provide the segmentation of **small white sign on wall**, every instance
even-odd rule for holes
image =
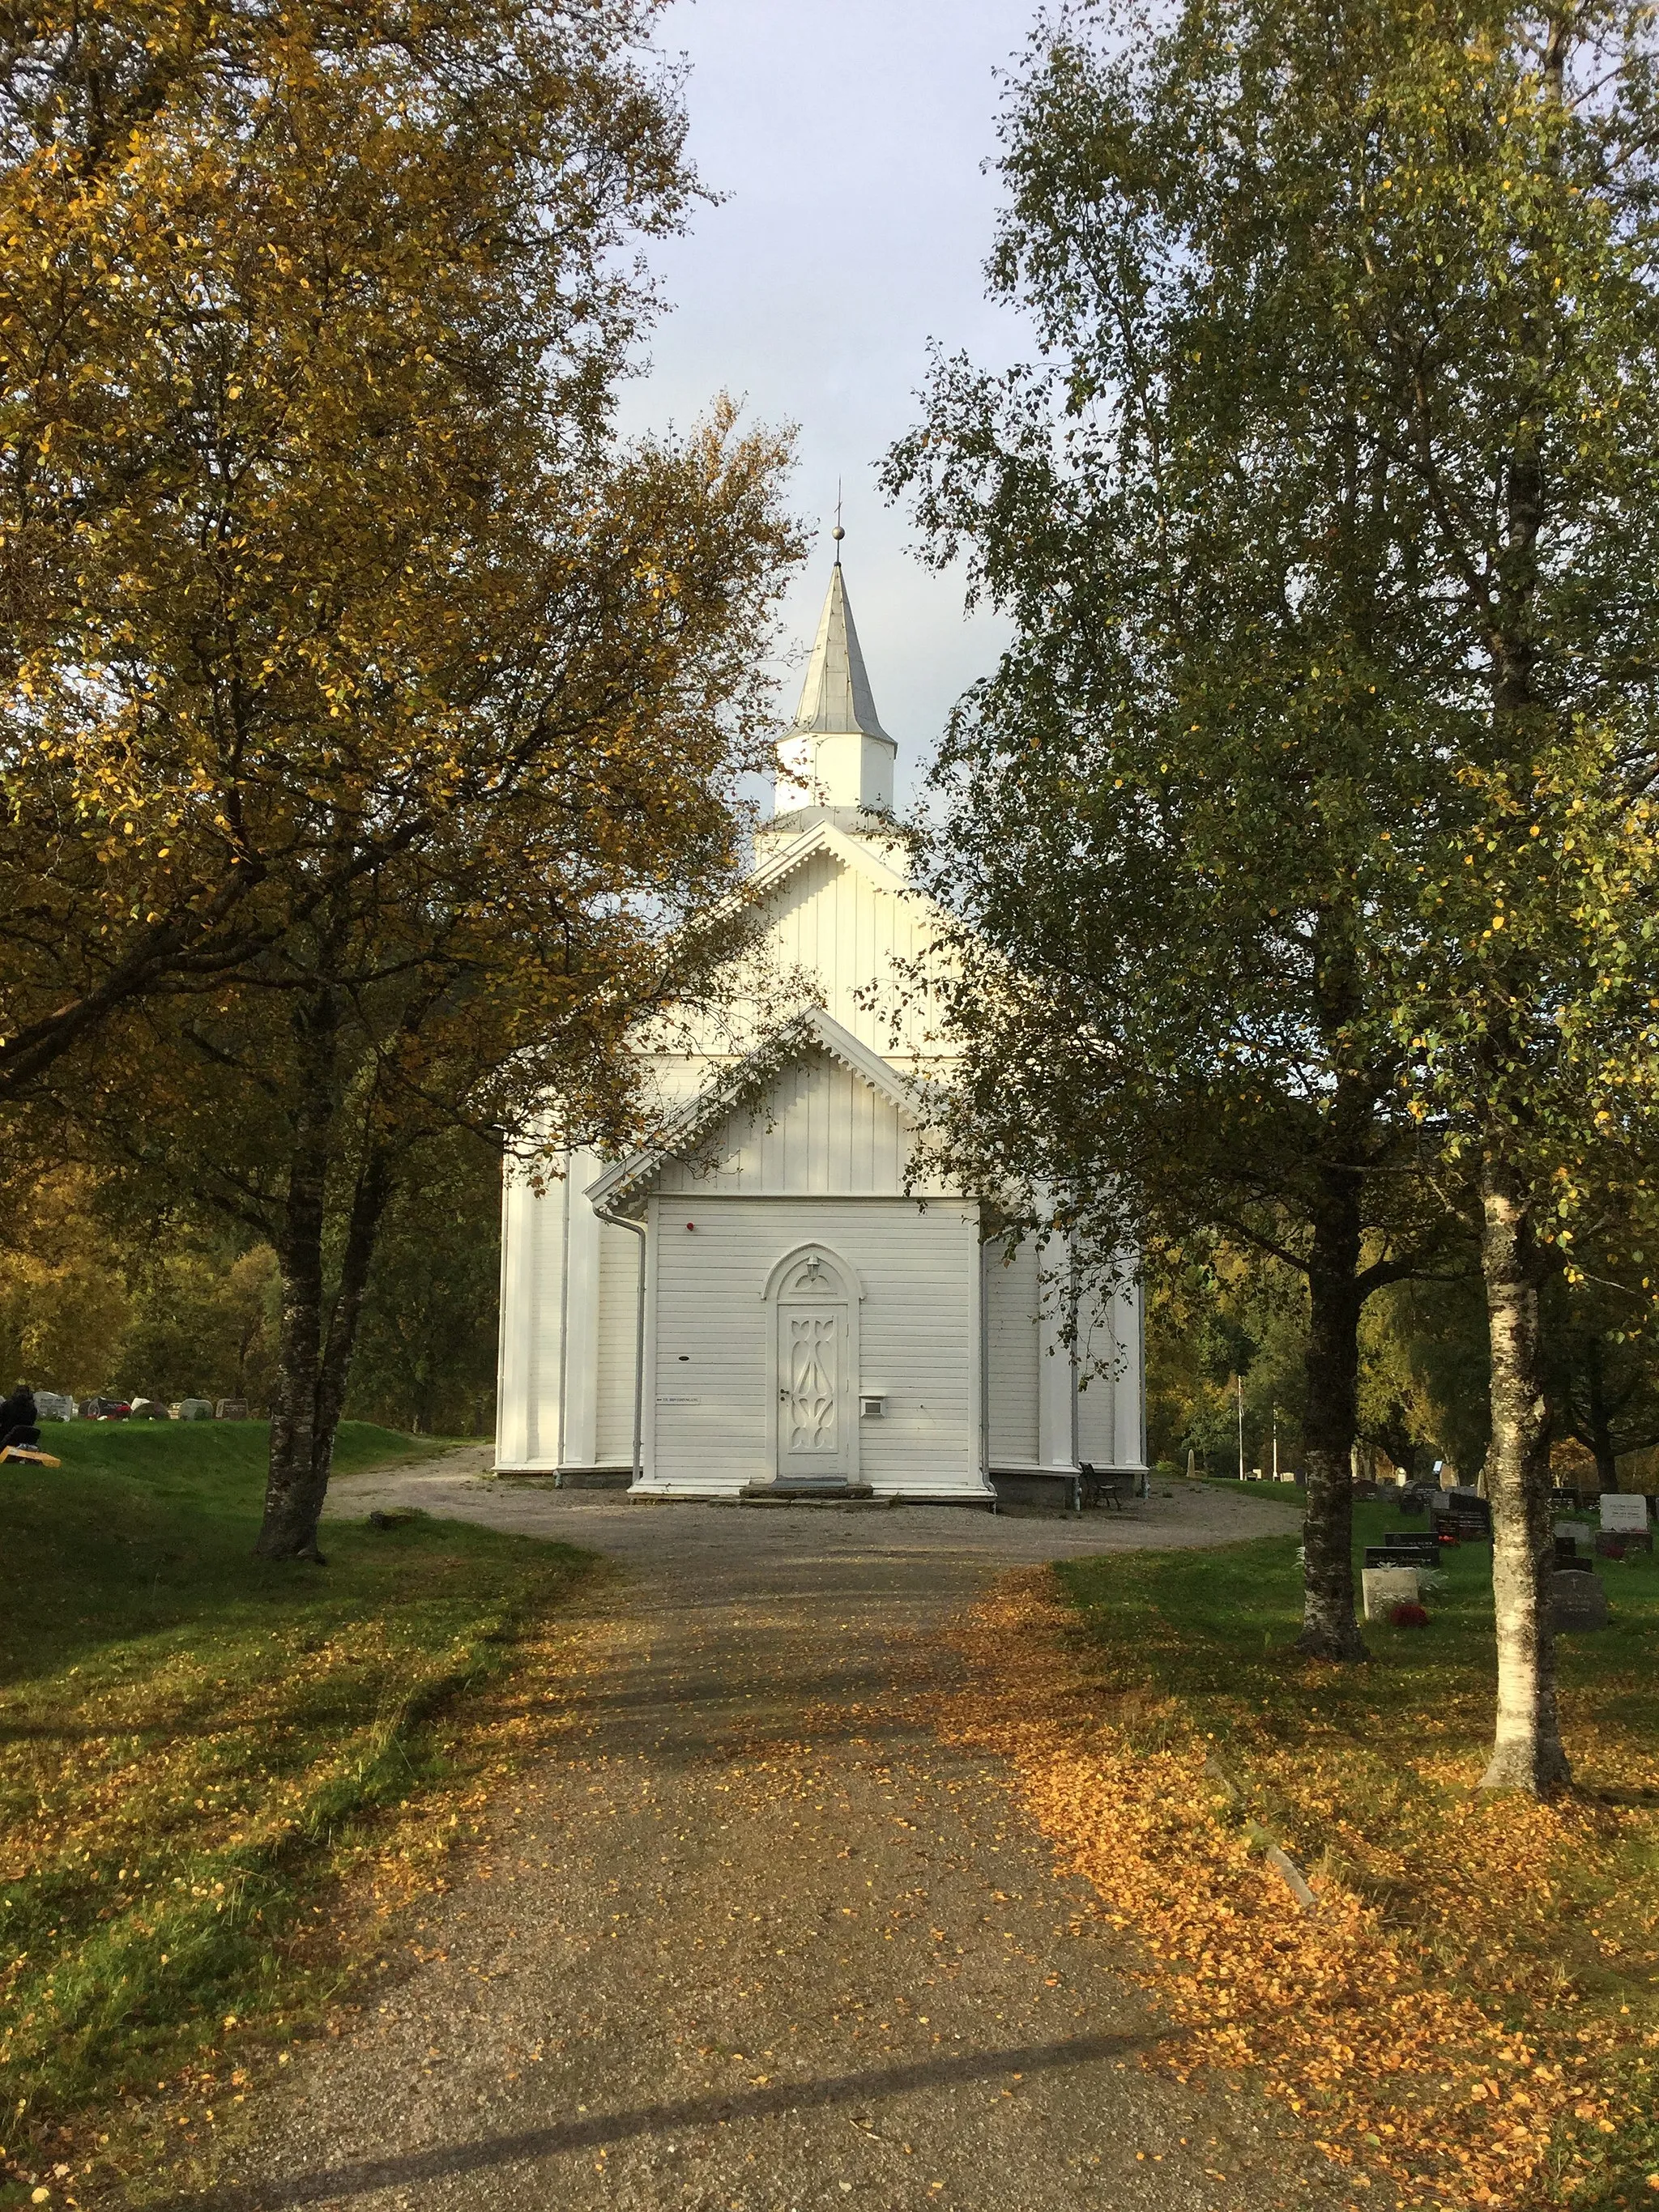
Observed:
[[[1602,1493],[1600,1498],[1601,1527],[1604,1533],[1641,1533],[1648,1528],[1648,1509],[1645,1497],[1638,1494]]]

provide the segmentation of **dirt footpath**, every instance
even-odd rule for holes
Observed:
[[[517,2212],[781,2212],[955,2206],[973,2212],[1339,2205],[1327,2174],[1253,2100],[1185,2088],[1139,2064],[1157,2031],[1115,1969],[1122,1951],[1024,1820],[1003,1772],[933,1739],[919,1705],[954,1665],[937,1632],[1001,1570],[1037,1559],[1134,1545],[1210,1544],[1290,1524],[1275,1506],[1187,1491],[1080,1524],[935,1509],[784,1510],[630,1504],[621,1497],[478,1482],[459,1457],[338,1484],[335,1513],[404,1503],[594,1547],[627,1569],[598,1601],[605,1662],[584,1691],[573,1753],[524,1778],[491,1848],[459,1877],[419,1940],[428,1956],[351,2033],[307,2053],[271,2103],[263,2149],[212,2201],[229,2212],[305,2206]]]

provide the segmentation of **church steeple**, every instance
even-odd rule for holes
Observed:
[[[779,817],[808,808],[838,814],[890,813],[896,744],[880,726],[847,592],[839,549],[843,532],[837,523],[835,562],[794,723],[780,744],[775,811]]]

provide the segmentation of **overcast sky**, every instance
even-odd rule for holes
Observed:
[[[846,580],[883,724],[899,744],[897,802],[905,804],[957,695],[994,662],[1000,631],[988,617],[963,622],[960,581],[926,572],[907,550],[914,536],[904,517],[883,504],[873,472],[884,450],[915,419],[930,337],[994,366],[1025,350],[1018,325],[984,301],[981,266],[991,243],[998,185],[981,167],[994,149],[998,71],[1024,44],[1030,11],[1018,0],[675,0],[659,42],[689,60],[692,158],[725,204],[697,212],[692,234],[653,254],[672,308],[654,336],[652,374],[628,393],[623,418],[630,428],[688,421],[722,386],[763,419],[799,425],[795,506],[821,532],[788,606],[788,625],[801,654],[811,643],[827,580],[837,477],[844,480]],[[792,714],[801,679],[798,667],[780,696]]]

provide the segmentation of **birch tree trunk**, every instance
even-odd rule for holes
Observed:
[[[325,1297],[324,1254],[325,1212],[313,1199],[313,1180],[309,1176],[282,1247],[283,1321],[279,1346],[279,1373],[264,1522],[255,1551],[265,1558],[300,1558],[322,1564],[318,1533],[377,1236],[392,1185],[384,1157],[374,1153],[360,1171],[333,1297]]]
[[[255,1553],[263,1558],[322,1560],[317,1534],[376,1240],[391,1190],[390,1162],[371,1137],[365,1137],[331,1298],[325,1284],[328,1184],[343,1139],[338,1083],[340,1006],[335,992],[326,988],[301,1003],[293,1017],[300,1090],[282,1233],[276,1243],[282,1290],[282,1314],[264,1511]]]
[[[1488,1153],[1482,1169],[1482,1255],[1491,1351],[1492,1439],[1486,1466],[1493,1524],[1493,1582],[1497,1638],[1497,1712],[1493,1751],[1481,1788],[1521,1790],[1542,1796],[1569,1785],[1572,1778],[1559,1733],[1550,1605],[1553,1559],[1547,1455],[1548,1413],[1543,1383],[1539,1288],[1539,1261],[1524,1184],[1501,1158]]]
[[[255,1553],[264,1558],[320,1559],[316,1533],[322,1500],[313,1482],[324,1301],[324,1253],[327,1177],[337,1110],[338,1010],[331,990],[325,989],[297,1002],[292,1017],[299,1088],[281,1234],[276,1242],[281,1283],[281,1314],[264,1511]]]
[[[316,1410],[313,1430],[313,1481],[319,1515],[326,1492],[338,1424],[343,1413],[371,1266],[382,1220],[391,1193],[391,1175],[385,1153],[371,1147],[360,1167],[340,1266],[340,1272],[319,1363]]]
[[[1304,1523],[1304,1620],[1297,1648],[1312,1657],[1342,1662],[1363,1660],[1369,1656],[1354,1611],[1352,1452],[1357,1427],[1361,1230],[1358,1178],[1338,1170],[1327,1175],[1307,1271],[1310,1303],[1304,1443],[1306,1490]]]

